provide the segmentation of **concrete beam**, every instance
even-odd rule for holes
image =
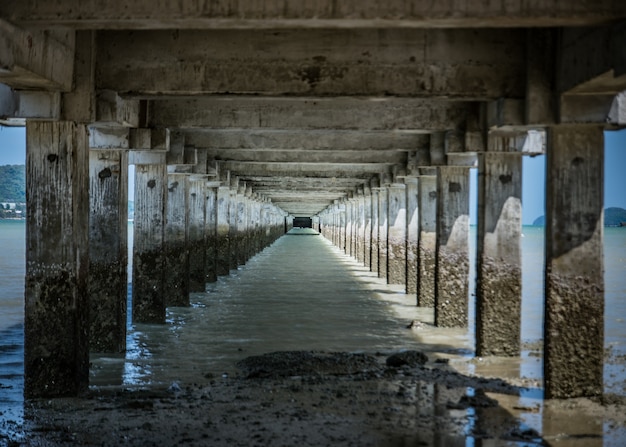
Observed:
[[[506,127],[518,127],[526,125],[526,105],[524,100],[505,98],[499,98],[501,99],[487,103],[486,108],[487,128]]]
[[[237,129],[248,128],[255,129],[318,130],[330,128],[337,130],[415,130],[432,131],[440,129],[460,127],[465,123],[468,115],[476,112],[473,103],[457,101],[439,101],[411,98],[264,98],[255,97],[238,98],[217,96],[208,98],[194,98],[151,101],[149,126],[157,128],[190,128]]]
[[[489,132],[488,146],[487,149],[488,152],[519,152],[525,155],[536,155],[545,154],[547,137],[545,130],[510,131],[502,130],[494,130]]]
[[[525,33],[519,30],[501,29],[468,30],[464,29],[387,29],[383,32],[354,29],[335,30],[295,28],[291,30],[184,30],[173,33],[168,31],[104,31],[100,33],[99,46],[101,60],[98,66],[98,88],[116,90],[129,95],[254,94],[272,95],[369,96],[387,95],[476,99],[523,96],[525,87],[524,68]]]
[[[142,150],[159,150],[168,151],[170,146],[170,133],[169,129],[163,128],[131,128],[129,135],[129,144],[131,149]]]
[[[30,89],[64,91],[69,91],[72,87],[74,63],[74,31],[60,31],[55,33],[22,29],[0,18],[0,82],[18,89]],[[0,17],[7,17],[1,11]]]
[[[611,113],[614,108],[615,103],[619,104],[619,97],[613,94],[607,94],[590,95],[586,94],[580,95],[567,94],[561,96],[559,106],[559,124],[588,124],[603,125],[612,122]],[[619,116],[612,115],[619,121]]]
[[[254,129],[195,129],[184,131],[186,144],[201,148],[251,150],[276,149],[297,151],[302,150],[331,151],[346,150],[375,150],[379,151],[392,150],[414,150],[429,145],[429,136],[425,133],[419,133],[411,130],[365,131],[323,129],[303,130]]]
[[[368,178],[376,174],[383,172],[390,171],[392,164],[374,163],[302,163],[294,162],[274,163],[225,161],[223,164],[224,168],[242,176],[251,175],[256,175],[304,177],[346,178]]]
[[[220,160],[231,161],[269,162],[280,163],[290,162],[309,163],[381,163],[406,164],[407,158],[407,152],[403,151],[388,151],[382,152],[371,150],[317,151],[270,150],[258,150],[254,151],[244,150],[222,149],[207,149],[206,152],[209,158]]]
[[[558,80],[557,93],[592,94],[615,94],[626,89],[626,57],[623,50],[623,44],[626,37],[626,22],[621,22],[612,26],[589,28],[571,28],[562,30],[560,45],[556,79]]]
[[[100,125],[107,125],[131,127],[140,127],[140,103],[139,99],[122,98],[114,91],[103,90],[97,93],[96,102],[96,122]]]
[[[19,90],[14,90],[6,85],[0,84],[0,122],[16,125],[23,125],[26,119],[49,120],[55,121],[60,119],[61,115],[61,94],[58,92]]]
[[[0,16],[17,23],[35,27],[61,26],[79,28],[102,28],[135,29],[158,28],[168,29],[189,28],[307,28],[330,27],[337,28],[356,27],[365,28],[412,27],[497,27],[568,26],[607,22],[626,15],[626,7],[621,3],[610,0],[598,0],[592,5],[583,0],[572,0],[565,2],[554,0],[529,3],[522,0],[510,0],[504,3],[475,1],[434,3],[429,0],[418,0],[410,2],[379,2],[375,0],[365,0],[358,2],[323,0],[315,2],[288,2],[277,0],[263,2],[234,0],[199,2],[194,1],[164,2],[137,1],[128,3],[122,9],[117,2],[102,3],[96,0],[65,0],[53,2],[42,2],[35,0],[25,0],[17,2],[3,2],[0,8]]]
[[[129,129],[121,127],[109,127],[89,126],[89,147],[92,149],[113,149],[126,150],[130,148],[129,139]]]
[[[614,97],[611,107],[608,118],[610,123],[622,126],[626,125],[626,92],[622,92]]]

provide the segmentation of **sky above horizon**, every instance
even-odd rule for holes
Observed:
[[[626,129],[619,131],[605,131],[605,193],[604,202],[605,208],[612,207],[626,208],[626,144]],[[524,157],[523,164],[522,221],[524,225],[531,225],[536,218],[545,214],[545,156],[537,156],[535,157]],[[25,164],[26,144],[24,127],[10,127],[0,126],[0,165],[15,164]],[[470,176],[470,222],[475,225],[476,219],[477,195],[477,170],[472,168]],[[132,201],[134,189],[134,178],[129,178],[129,197]]]

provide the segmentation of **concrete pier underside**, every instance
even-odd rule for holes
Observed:
[[[626,28],[626,6],[612,0],[558,2],[554,1],[462,2],[454,8],[435,2],[322,1],[314,3],[234,1],[218,2],[110,2],[63,0],[47,3],[29,0],[0,4],[0,123],[27,126],[28,203],[26,307],[26,395],[35,397],[77,394],[88,385],[88,350],[124,351],[125,189],[127,165],[135,165],[132,309],[135,323],[164,324],[167,306],[189,306],[189,294],[236,269],[291,228],[295,217],[312,218],[324,236],[390,284],[400,285],[411,297],[406,301],[434,309],[434,324],[441,327],[466,327],[468,322],[469,169],[479,169],[480,185],[476,351],[481,355],[519,356],[519,200],[521,156],[547,153],[548,163],[545,288],[545,393],[550,397],[592,396],[602,393],[603,282],[602,271],[602,131],[626,125],[626,58],[621,50]]]

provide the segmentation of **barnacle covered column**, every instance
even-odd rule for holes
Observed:
[[[378,226],[379,230],[378,235],[378,277],[387,280],[388,276],[388,238],[389,216],[389,209],[388,205],[389,189],[390,182],[387,182],[387,179],[381,179],[381,186],[378,191]]]
[[[370,186],[364,186],[363,207],[364,229],[363,242],[364,248],[363,261],[365,267],[371,270],[372,240],[372,198]]]
[[[604,143],[603,128],[595,126],[564,125],[551,128],[547,153],[545,298],[544,363],[545,393],[547,398],[566,398],[599,395],[603,393],[604,326],[603,238],[603,219]]]
[[[166,306],[189,306],[189,257],[187,233],[187,228],[189,221],[189,212],[187,174],[183,173],[168,173],[167,178],[167,197],[165,227],[165,266],[167,273],[165,277],[165,292]]]
[[[124,352],[126,348],[126,332],[128,281],[127,275],[128,252],[127,244],[128,222],[128,153],[125,149],[111,150],[91,149],[89,154],[90,202],[89,227],[89,254],[90,338],[90,351],[95,352]],[[97,129],[90,129],[91,136],[97,133]]]
[[[169,131],[165,129],[131,129],[131,150],[129,157],[129,163],[135,165],[135,204],[134,227],[132,295],[133,309],[133,321],[143,323],[164,323],[166,303],[165,286],[166,268],[165,232],[168,184],[166,158],[166,152],[169,147]]]
[[[239,242],[239,236],[237,228],[238,224],[238,212],[239,200],[238,196],[239,182],[239,178],[236,176],[231,176],[230,180],[229,199],[229,215],[228,213],[229,221],[229,270],[236,270],[238,266],[238,255],[240,243]]]
[[[188,221],[188,231],[189,273],[189,292],[204,292],[206,283],[206,207],[207,203],[206,198],[206,175],[197,173],[189,176],[187,180],[188,184],[188,208],[189,212]]]
[[[404,183],[400,183],[401,179],[391,184],[388,190],[388,240],[387,247],[388,267],[387,282],[390,284],[406,285],[406,200],[406,188]]]
[[[484,153],[479,158],[479,195],[477,267],[476,314],[476,354],[480,356],[493,355],[518,355],[520,348],[521,282],[520,255],[521,211],[521,157],[517,154],[504,154]]]
[[[469,168],[456,166],[442,166],[437,168],[437,237],[435,271],[435,325],[441,327],[466,327],[468,323],[469,247]]]
[[[406,225],[406,293],[414,296],[417,292],[417,260],[418,238],[418,189],[418,182],[417,177],[405,177],[406,208],[407,212]]]
[[[528,132],[513,132],[491,131],[488,138],[487,152],[479,153],[478,182],[478,224],[476,306],[476,354],[480,356],[493,355],[519,355],[521,335],[521,228],[522,150]]]
[[[364,205],[364,191],[361,186],[357,191],[357,196],[356,200],[357,206],[357,221],[356,244],[356,259],[360,264],[364,264],[364,250],[365,228]]]
[[[435,270],[436,248],[437,204],[437,176],[429,174],[436,174],[436,170],[428,168],[421,168],[420,173],[426,174],[418,176],[418,239],[417,262],[417,305],[421,307],[434,307],[435,303]]]
[[[217,256],[216,271],[218,276],[228,275],[230,271],[230,243],[229,239],[230,221],[230,204],[231,200],[230,193],[230,186],[228,184],[219,186],[217,193]]]
[[[64,121],[56,122],[28,121],[26,127],[26,180],[27,202],[25,301],[24,392],[26,397],[74,395],[86,389],[89,381],[89,356],[88,281],[89,159],[88,134],[86,126]]]
[[[379,182],[373,179],[371,182],[371,218],[372,222],[371,224],[372,228],[371,235],[371,260],[370,271],[379,273],[379,236],[380,232],[379,223],[379,199],[380,189],[378,188]]]
[[[205,230],[205,274],[206,282],[213,282],[217,281],[217,268],[218,250],[217,227],[217,202],[219,182],[215,181],[210,181],[206,183],[206,202],[205,209],[206,213]]]

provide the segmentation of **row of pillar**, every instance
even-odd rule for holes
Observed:
[[[383,175],[349,198],[337,201],[319,215],[321,234],[391,284],[403,284],[407,294],[415,296],[417,306],[434,308],[435,325],[441,327],[466,327],[468,323],[469,277],[469,166],[438,166],[413,170],[417,175],[391,179]],[[603,267],[602,262],[603,209],[603,128],[589,126],[558,126],[547,131],[547,150],[544,361],[545,395],[557,398],[598,395],[603,391]],[[475,340],[477,355],[518,356],[521,349],[521,215],[522,157],[527,134],[490,133],[486,152],[478,153],[478,206]]]
[[[189,306],[189,293],[205,291],[205,284],[225,275],[284,234],[286,214],[227,173],[221,181],[212,180],[206,173],[180,173],[170,169],[156,150],[141,158],[126,150],[90,150],[87,126],[69,122],[29,122],[26,129],[27,149],[27,260],[25,294],[25,396],[30,397],[74,395],[88,386],[89,352],[124,352],[126,344],[127,310],[128,164],[135,164],[135,200],[132,287],[133,321],[141,323],[164,323],[166,306]]]

